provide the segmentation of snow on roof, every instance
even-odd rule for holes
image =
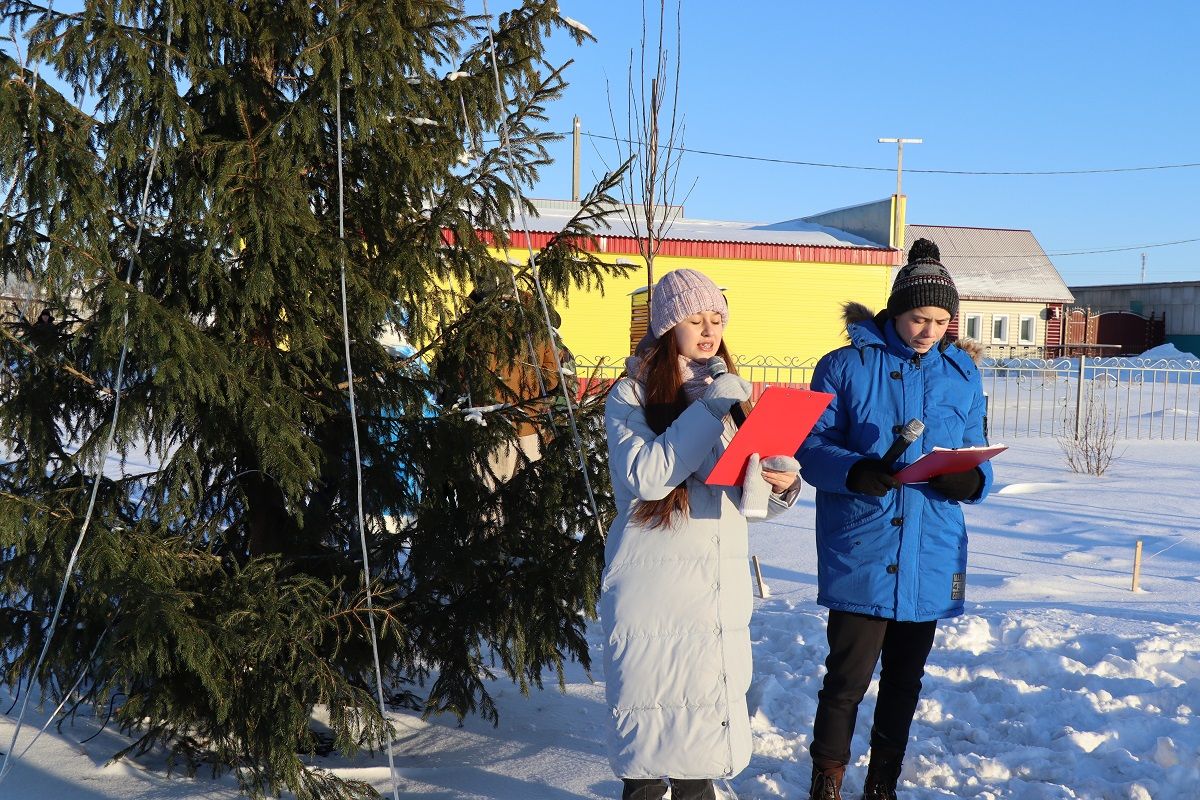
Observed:
[[[938,245],[943,263],[951,274],[962,297],[969,299],[1072,303],[1074,297],[1031,231],[1002,229],[922,225],[911,224],[906,226],[906,241],[909,245],[918,238],[928,238]]]
[[[887,250],[876,243],[841,230],[796,219],[775,223],[705,220],[682,217],[682,207],[670,207],[675,217],[664,236],[673,240],[759,244],[869,248],[875,250]],[[526,219],[532,231],[547,233],[557,232],[579,207],[574,203],[534,200],[538,213]],[[623,212],[607,216],[608,228],[598,228],[599,235],[638,236]],[[513,227],[520,227],[517,219]]]

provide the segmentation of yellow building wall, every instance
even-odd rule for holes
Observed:
[[[882,266],[773,261],[752,261],[660,256],[655,259],[656,280],[669,271],[685,267],[702,271],[724,290],[730,306],[730,320],[726,335],[727,346],[740,362],[762,357],[778,359],[813,360],[844,344],[841,304],[852,299],[877,310],[885,306],[893,274],[892,267]],[[632,292],[646,285],[646,271],[641,258],[619,256],[638,267],[623,278],[606,279],[603,296],[598,290],[572,293],[568,302],[560,304],[563,340],[581,361],[590,362],[602,357],[619,365],[628,354]],[[606,261],[615,262],[618,256],[601,255]]]

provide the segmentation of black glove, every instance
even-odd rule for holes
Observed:
[[[846,488],[854,492],[882,498],[887,492],[900,486],[899,482],[891,475],[892,469],[881,460],[871,458],[858,460],[849,470],[846,481]]]
[[[968,471],[935,476],[928,481],[929,487],[933,489],[948,499],[959,501],[967,500],[977,495],[983,486],[983,474],[977,467]]]

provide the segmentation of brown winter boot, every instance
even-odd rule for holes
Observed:
[[[896,789],[901,771],[903,755],[878,755],[873,751],[871,755],[863,792],[863,800],[898,800]]]
[[[843,800],[840,791],[846,768],[844,764],[839,764],[820,767],[814,764],[810,789],[810,800]]]

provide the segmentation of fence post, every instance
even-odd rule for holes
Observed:
[[[1075,419],[1075,440],[1081,438],[1084,424],[1083,413],[1084,377],[1087,356],[1081,353],[1080,356],[1080,365],[1077,380],[1076,414]]]
[[[758,556],[754,555],[752,558],[752,564],[757,584],[759,597],[765,599],[770,595],[764,583]]]
[[[1136,540],[1135,553],[1133,570],[1131,591],[1136,592],[1139,590],[1139,583],[1142,558],[1143,540]]]

